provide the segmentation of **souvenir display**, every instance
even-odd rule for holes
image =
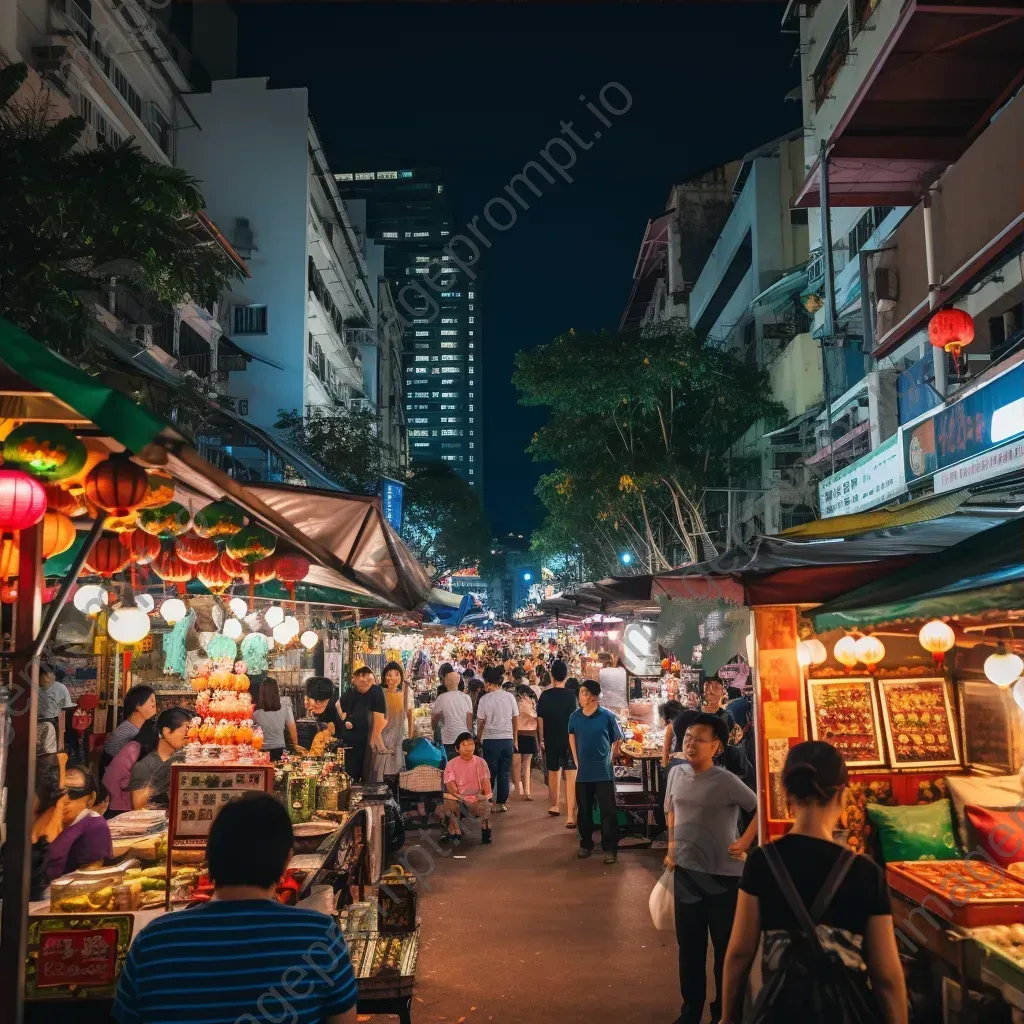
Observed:
[[[808,700],[810,712],[811,739],[831,742],[842,754],[850,767],[884,766],[885,759],[880,732],[877,699],[874,680],[864,679],[812,680],[808,681]]]
[[[979,859],[966,860],[897,862],[886,866],[887,880],[891,888],[923,905],[943,907],[942,915],[948,922],[965,927],[1019,923],[1024,917],[1024,883],[998,868],[989,865]]]
[[[942,678],[915,680],[880,680],[882,707],[887,729],[887,739],[892,766],[940,767],[959,764],[960,759],[948,686]]]

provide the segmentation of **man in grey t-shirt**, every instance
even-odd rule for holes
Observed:
[[[685,1024],[697,1024],[703,1017],[706,998],[706,967],[708,934],[713,944],[716,996],[711,1008],[712,1021],[721,1019],[722,969],[730,935],[745,854],[756,835],[756,814],[743,835],[738,837],[737,823],[739,811],[755,812],[757,795],[734,774],[714,765],[714,757],[724,749],[729,740],[727,725],[716,715],[700,714],[687,727],[682,745],[686,764],[671,771],[667,782],[665,808],[668,830],[668,852],[664,865],[673,872],[676,932],[679,949],[680,986],[683,1002],[680,1020]]]

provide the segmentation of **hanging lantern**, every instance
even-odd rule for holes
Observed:
[[[42,520],[47,506],[47,495],[42,485],[30,475],[20,469],[0,468],[0,530],[12,531],[30,528]]]
[[[811,663],[811,654],[806,641],[802,641],[797,644],[797,654],[798,664],[802,667],[808,667]]]
[[[183,534],[188,530],[191,518],[187,509],[179,503],[173,501],[156,508],[145,508],[140,511],[138,519],[138,526],[146,532],[165,539],[176,537]]]
[[[119,535],[120,542],[127,550],[130,561],[136,565],[147,565],[153,562],[160,555],[162,550],[160,542],[157,537],[139,530],[128,533],[123,533]]]
[[[244,513],[230,502],[221,501],[209,504],[195,514],[193,529],[198,536],[214,540],[223,539],[237,534],[242,530],[244,523]]]
[[[243,599],[238,597],[234,597],[229,602],[228,606],[232,615],[239,619],[245,617],[248,611],[247,603]]]
[[[149,479],[144,469],[132,461],[126,453],[114,455],[94,468],[87,476],[84,483],[84,494],[93,504],[117,517],[126,517],[141,507],[149,494]]]
[[[137,593],[135,596],[135,604],[139,609],[148,614],[152,613],[155,608],[155,601],[151,595],[144,593]]]
[[[276,561],[272,556],[251,564],[248,568],[248,572],[250,577],[256,585],[265,583],[274,579],[276,575]]]
[[[85,562],[85,567],[90,573],[109,578],[121,571],[129,564],[129,555],[117,536],[103,536],[97,542]]]
[[[812,638],[804,642],[807,644],[811,659],[810,665],[816,666],[824,663],[827,659],[827,651],[823,643],[818,638]]]
[[[291,638],[298,636],[301,630],[301,627],[296,617],[287,614],[282,624],[282,625],[288,628]]]
[[[250,565],[268,557],[275,552],[277,541],[273,534],[261,527],[254,524],[250,524],[228,539],[225,548],[226,552],[231,558],[236,559]]]
[[[922,627],[919,633],[919,642],[924,649],[932,654],[936,667],[941,667],[944,662],[945,652],[949,651],[955,645],[955,635],[953,630],[947,623],[937,619],[928,622]]]
[[[198,536],[193,532],[189,532],[177,537],[174,543],[175,550],[180,558],[187,563],[195,565],[211,562],[218,558],[220,553],[214,541]]]
[[[197,565],[196,575],[200,582],[213,594],[220,594],[226,591],[233,583],[233,579],[221,566],[219,560],[216,559],[210,562]]]
[[[242,634],[242,623],[236,618],[229,618],[224,623],[222,629],[223,635],[233,640],[238,640]]]
[[[16,583],[4,583],[0,588],[0,602],[7,604],[12,604],[16,602],[18,597],[18,587]]]
[[[285,586],[293,603],[295,599],[295,583],[304,580],[310,569],[310,561],[302,555],[287,553],[278,555],[275,559],[276,576]]]
[[[956,308],[938,310],[930,319],[928,329],[929,340],[932,346],[943,349],[957,360],[962,348],[971,344],[974,339],[975,330],[973,320],[966,311]]]
[[[147,636],[150,630],[150,620],[148,615],[135,605],[117,607],[107,618],[107,632],[110,638],[121,644],[132,644],[137,643]]]
[[[44,486],[47,499],[47,507],[53,511],[60,512],[73,518],[83,515],[88,511],[81,495],[75,494],[65,489],[60,484],[49,484]]]
[[[104,520],[103,529],[120,535],[137,531],[138,523],[138,512],[134,511],[125,516],[107,516]]]
[[[165,582],[176,584],[179,591],[182,595],[185,591],[185,584],[193,578],[194,572],[193,566],[183,561],[176,553],[173,548],[163,550],[151,566],[152,571]]]
[[[85,466],[88,452],[81,440],[69,429],[59,424],[47,423],[25,423],[13,430],[6,438],[3,449],[3,458],[6,466],[21,468],[41,480],[55,482],[71,478]]]
[[[851,668],[856,665],[859,659],[855,650],[856,642],[852,636],[846,635],[839,639],[836,643],[833,650],[833,654],[837,662],[847,668]]]
[[[1007,650],[1004,644],[1000,642],[995,653],[991,655],[985,660],[983,668],[985,675],[989,681],[1002,688],[1008,687],[1019,679],[1024,671],[1024,661],[1018,655]]]
[[[173,626],[187,615],[187,609],[183,601],[178,598],[170,598],[163,601],[160,606],[158,612],[168,625]]]
[[[300,643],[308,650],[315,648],[319,641],[319,636],[314,630],[305,630],[300,637]]]
[[[290,627],[286,623],[282,622],[277,625],[273,628],[273,638],[276,643],[282,646],[287,646],[294,637]]]
[[[885,656],[885,647],[880,639],[872,635],[865,635],[855,641],[855,652],[857,660],[863,663],[870,668],[882,661]]]
[[[270,605],[266,610],[264,614],[264,620],[269,627],[273,628],[281,624],[284,620],[285,615],[283,610],[280,606],[274,605]]]
[[[221,553],[220,562],[225,571],[234,579],[246,580],[248,577],[248,566],[243,562],[233,558],[225,551]]]
[[[94,617],[108,604],[109,594],[103,587],[93,584],[89,584],[77,588],[74,597],[74,606],[82,614]]]
[[[148,482],[148,492],[139,509],[161,507],[174,500],[175,484],[173,477],[161,470],[148,470],[147,474]]]
[[[62,513],[49,511],[43,517],[42,557],[46,559],[65,552],[73,545],[76,538],[76,529],[71,519]]]

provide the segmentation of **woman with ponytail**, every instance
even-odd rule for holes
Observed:
[[[884,875],[874,862],[833,841],[833,831],[843,808],[849,772],[841,755],[831,744],[816,741],[800,743],[789,751],[782,778],[794,824],[788,835],[753,851],[745,863],[724,971],[723,1020],[734,1024],[747,1019],[763,1024],[784,1019],[816,1019],[828,1007],[842,1006],[838,1020],[906,1024],[909,1015],[906,988],[897,950],[888,891]],[[764,986],[752,1015],[743,1016],[743,1007],[751,967],[762,933],[765,938],[762,955]],[[821,963],[836,970],[816,970]]]

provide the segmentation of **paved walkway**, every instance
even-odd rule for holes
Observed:
[[[411,831],[407,851],[422,888],[420,907],[422,941],[413,1014],[414,1024],[479,1024],[565,1024],[579,1020],[592,1024],[668,1024],[678,1016],[679,1001],[675,943],[654,929],[648,911],[648,896],[661,870],[661,851],[621,849],[617,866],[604,866],[598,849],[590,860],[576,860],[577,832],[565,829],[565,819],[547,816],[547,791],[534,773],[535,801],[511,800],[509,813],[495,816],[493,845],[485,848],[469,840],[449,854]]]

